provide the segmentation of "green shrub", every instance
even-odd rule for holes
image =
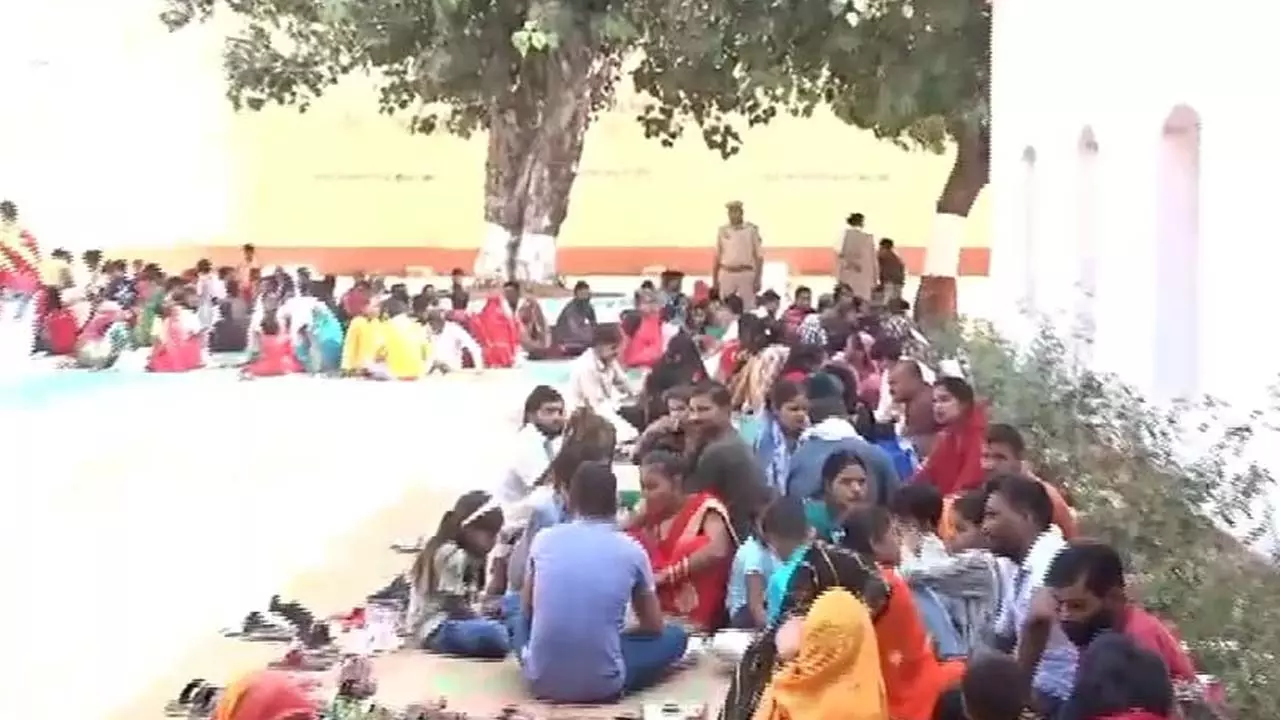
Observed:
[[[1268,406],[1239,418],[1222,403],[1208,399],[1167,412],[1158,410],[1115,378],[1092,372],[1075,363],[1068,342],[1043,327],[1027,351],[1019,352],[989,326],[969,323],[963,333],[939,333],[934,341],[944,353],[958,351],[967,361],[976,389],[990,404],[992,422],[1007,422],[1019,428],[1027,439],[1032,461],[1040,476],[1063,487],[1080,512],[1083,532],[1113,544],[1125,554],[1133,580],[1133,592],[1145,606],[1171,623],[1190,647],[1201,672],[1213,674],[1224,684],[1233,714],[1244,720],[1280,719],[1280,579],[1273,559],[1249,548],[1271,543],[1272,516],[1265,507],[1275,482],[1267,471],[1249,460],[1251,446],[1273,432],[1280,391],[1269,389]]]

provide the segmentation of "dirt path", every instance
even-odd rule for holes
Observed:
[[[390,543],[433,530],[441,513],[454,501],[453,493],[420,490],[409,493],[394,507],[370,517],[356,529],[333,543],[323,565],[281,584],[281,597],[301,602],[319,615],[351,608],[405,567],[412,558],[389,550]],[[532,704],[525,696],[514,660],[499,663],[450,659],[416,652],[397,654],[378,659],[376,674],[379,684],[379,699],[395,705],[447,697],[452,708],[474,712],[489,712],[509,704]],[[191,650],[168,676],[152,683],[111,716],[110,720],[160,720],[165,717],[164,706],[188,680],[198,677],[220,684],[281,657],[282,645],[246,642],[213,634]],[[628,703],[633,708],[644,702],[712,702],[719,696],[724,681],[705,664],[680,672],[662,685]],[[617,713],[601,710],[605,718]]]

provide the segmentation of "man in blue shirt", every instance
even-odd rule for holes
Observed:
[[[625,693],[641,690],[657,682],[684,654],[689,636],[682,628],[665,624],[656,594],[652,567],[640,544],[616,529],[617,481],[608,462],[583,463],[570,481],[569,505],[576,519],[544,529],[532,539],[519,616],[513,620],[529,627],[527,645],[519,647],[524,639],[517,634],[516,641],[525,678],[536,697],[554,702],[588,703],[613,701]],[[636,628],[624,629],[628,604],[635,610]]]

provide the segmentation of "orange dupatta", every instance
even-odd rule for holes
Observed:
[[[963,661],[941,662],[935,657],[927,632],[916,608],[907,582],[892,569],[883,567],[881,572],[890,590],[889,598],[882,612],[875,620],[875,624],[882,669],[892,720],[931,720],[939,695],[961,681],[965,666]]]
[[[703,524],[709,513],[719,514],[733,537],[728,510],[721,501],[712,494],[704,492],[688,497],[683,507],[672,520],[663,535],[659,523],[644,523],[629,533],[645,548],[655,573],[688,558],[709,545],[710,539],[701,532]],[[701,629],[717,627],[724,604],[732,557],[728,557],[679,582],[663,585],[658,588],[658,596],[663,612],[676,616]]]

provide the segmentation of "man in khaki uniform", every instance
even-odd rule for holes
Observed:
[[[733,201],[726,204],[729,223],[720,227],[717,235],[712,273],[713,280],[722,298],[737,294],[742,301],[745,310],[753,309],[761,284],[763,267],[762,238],[756,225],[744,221],[742,202]]]
[[[868,301],[878,282],[878,272],[875,240],[871,235],[863,230],[865,219],[862,213],[853,213],[847,219],[847,227],[844,232],[838,253],[836,272],[838,281],[850,285],[855,296]]]

